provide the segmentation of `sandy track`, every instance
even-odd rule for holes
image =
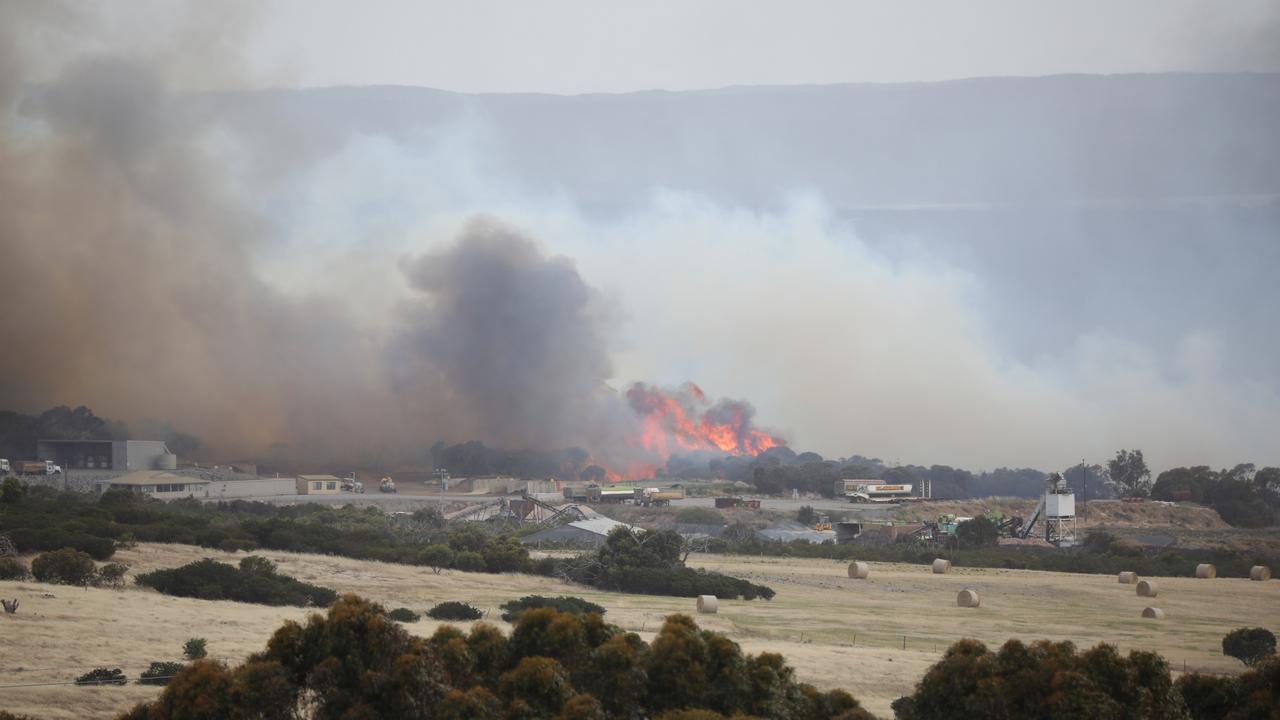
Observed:
[[[931,575],[926,567],[873,563],[870,580],[848,580],[843,562],[694,555],[690,563],[755,579],[775,587],[779,594],[772,602],[722,602],[720,614],[698,618],[704,626],[728,633],[749,652],[780,651],[797,669],[798,678],[819,686],[847,688],[875,713],[890,718],[889,701],[907,692],[950,641],[972,636],[996,646],[1009,637],[1069,639],[1084,647],[1106,640],[1122,648],[1158,650],[1176,667],[1238,672],[1241,664],[1220,654],[1221,637],[1243,624],[1280,628],[1280,581],[1160,579],[1161,594],[1154,602],[1134,596],[1133,586],[1119,585],[1113,577],[991,569],[958,569],[948,576]],[[206,637],[211,655],[235,662],[263,647],[267,638],[285,619],[304,619],[307,610],[167,597],[132,585],[124,591],[80,589],[29,582],[0,582],[0,596],[21,598],[19,614],[0,618],[0,668],[4,685],[65,681],[96,665],[120,666],[133,678],[152,660],[176,659],[187,637]],[[526,594],[574,594],[604,605],[612,622],[650,637],[667,613],[693,611],[693,600],[597,592],[533,576],[447,572],[438,576],[426,569],[333,557],[269,552],[260,553],[278,562],[285,573],[345,592],[356,592],[393,607],[403,606],[421,611],[442,600],[466,600],[488,611],[496,622],[499,603]],[[45,718],[106,718],[158,692],[156,688],[131,685],[123,687],[82,688],[67,686],[0,689],[0,707]],[[186,546],[148,544],[116,555],[137,573],[212,556],[233,563],[242,556]],[[982,592],[980,609],[956,608],[955,594],[966,586]],[[1166,609],[1165,621],[1141,620],[1138,615],[1147,603]],[[408,627],[414,633],[428,635],[440,624],[426,619]]]

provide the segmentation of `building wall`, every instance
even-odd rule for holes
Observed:
[[[341,494],[341,480],[335,477],[326,477],[322,478],[312,477],[309,478],[299,477],[296,479],[295,490],[296,494],[303,495],[332,494]],[[318,489],[316,483],[321,483]],[[328,486],[333,483],[332,489]]]
[[[163,441],[145,440],[128,440],[113,442],[114,469],[127,471],[158,469],[160,456],[168,452],[166,445]]]
[[[48,441],[37,441],[36,459],[53,461],[65,469],[74,468],[89,468],[88,460],[92,458],[93,470],[109,470],[114,468],[113,442],[108,441],[52,442]],[[110,463],[112,467],[105,467],[103,463]]]
[[[254,480],[234,480],[218,482],[211,482],[207,487],[207,497],[211,499],[228,499],[284,495],[291,495],[296,493],[296,484],[294,478],[262,478]]]

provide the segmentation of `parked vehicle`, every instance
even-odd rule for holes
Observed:
[[[351,492],[360,494],[364,493],[363,483],[356,478],[356,475],[353,471],[342,479],[341,489],[345,492]]]
[[[50,475],[61,474],[63,471],[60,466],[49,460],[23,460],[14,462],[11,470],[17,474],[26,475]]]
[[[397,492],[394,480],[388,476],[382,478],[379,487],[380,492],[387,493],[395,493]]]

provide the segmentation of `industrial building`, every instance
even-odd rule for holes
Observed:
[[[132,472],[111,480],[110,489],[124,489],[158,499],[165,500],[196,497],[205,497],[209,481],[200,478],[183,476],[161,471],[149,471],[145,470]]]
[[[604,517],[591,519],[580,520],[556,527],[548,528],[525,536],[520,539],[521,544],[538,544],[542,543],[602,546],[608,535],[614,528],[621,527],[632,529],[629,525]]]
[[[36,459],[53,461],[65,470],[86,469],[123,472],[146,470],[175,470],[177,465],[177,456],[170,451],[164,441],[152,440],[121,440],[117,441],[75,440],[37,440]]]
[[[298,475],[295,482],[296,493],[302,495],[341,494],[341,481],[338,477],[331,475]]]

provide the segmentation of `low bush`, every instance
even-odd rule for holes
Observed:
[[[484,558],[480,553],[472,551],[464,551],[456,554],[453,563],[454,568],[462,571],[481,572],[485,571],[485,562]]]
[[[1276,718],[1275,709],[1280,706],[1280,658],[1272,656],[1258,663],[1253,669],[1238,676],[1211,676],[1189,673],[1180,677],[1176,683],[1192,720],[1244,720],[1256,718]]]
[[[137,576],[136,582],[165,594],[211,600],[229,600],[279,606],[285,605],[304,606],[327,606],[336,600],[337,595],[333,590],[309,584],[278,573],[272,563],[256,556],[251,556],[241,561],[239,568],[207,559],[200,560],[178,568],[154,571]]]
[[[75,684],[81,686],[114,685],[125,685],[128,681],[127,677],[121,669],[97,668],[80,676],[75,680]]]
[[[185,668],[185,663],[166,661],[164,662],[151,662],[148,669],[140,674],[137,684],[154,685],[167,685],[172,678]]]
[[[412,623],[420,621],[420,615],[410,609],[401,607],[402,608],[396,608],[388,612],[386,616],[395,621],[405,623]]]
[[[720,525],[724,525],[724,517],[720,512],[712,508],[700,507],[685,507],[678,511],[675,518],[677,523],[687,524]]]
[[[604,607],[577,597],[564,596],[556,597],[548,597],[533,595],[504,603],[500,606],[503,611],[502,620],[510,622],[515,621],[521,613],[527,610],[539,608],[552,608],[562,612],[580,615],[595,613],[603,616],[606,611]]]
[[[21,552],[42,551],[70,548],[86,553],[96,560],[106,560],[114,554],[115,544],[112,540],[87,534],[83,526],[66,525],[38,528],[25,527],[13,530],[11,538],[16,548]]]
[[[40,554],[32,562],[31,571],[36,580],[49,583],[87,586],[96,578],[96,568],[92,558],[87,554],[68,547]]]
[[[27,578],[29,574],[28,568],[20,559],[12,557],[2,557],[0,560],[0,580],[23,580]]]
[[[714,595],[720,598],[771,599],[776,594],[772,588],[718,573],[680,566],[664,568],[627,568],[607,569],[595,586],[603,589],[624,592],[682,597],[694,597],[700,595]]]
[[[203,638],[190,638],[185,643],[183,649],[184,657],[190,660],[198,660],[207,657],[207,641]]]
[[[117,589],[122,589],[125,584],[124,578],[128,570],[128,566],[121,563],[109,563],[99,568],[93,584],[102,587],[107,587]]]
[[[439,620],[475,620],[482,617],[482,612],[469,604],[457,601],[446,601],[436,605],[427,612],[429,617]]]

